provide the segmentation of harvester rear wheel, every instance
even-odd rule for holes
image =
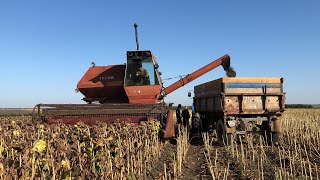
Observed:
[[[232,134],[230,133],[226,133],[225,126],[224,127],[224,122],[221,118],[220,120],[218,120],[216,127],[216,131],[218,143],[221,146],[227,146],[231,145],[232,141]]]

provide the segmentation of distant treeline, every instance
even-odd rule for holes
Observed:
[[[314,106],[309,104],[286,104],[285,107],[288,108],[314,108]]]

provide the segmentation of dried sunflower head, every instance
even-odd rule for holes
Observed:
[[[2,163],[0,163],[0,171],[3,171],[4,169],[4,167]]]
[[[19,137],[20,136],[20,132],[18,130],[14,130],[13,132],[13,136]]]
[[[61,166],[67,170],[68,170],[72,169],[70,167],[70,161],[67,159],[61,161]]]
[[[52,138],[56,138],[58,135],[58,133],[52,133]]]
[[[36,152],[40,153],[45,150],[46,146],[46,142],[43,140],[38,140],[34,145],[32,150]]]

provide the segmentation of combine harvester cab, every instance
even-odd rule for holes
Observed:
[[[232,135],[243,135],[249,133],[259,133],[266,138],[269,144],[270,142],[278,143],[278,137],[281,130],[281,122],[280,118],[285,109],[285,94],[283,91],[283,78],[272,78],[262,77],[260,78],[222,78],[196,86],[194,89],[195,94],[194,97],[195,116],[193,117],[194,131],[208,132],[211,133],[216,129],[217,138],[219,143],[221,146],[230,144]]]
[[[150,50],[139,51],[139,45],[137,35],[137,25],[135,24],[136,41],[137,45],[137,50],[133,51],[127,51],[127,60],[125,65],[95,66],[95,63],[86,72],[77,85],[77,89],[85,96],[83,99],[87,104],[39,104],[35,106],[33,113],[33,121],[39,121],[51,123],[55,123],[62,122],[68,124],[74,124],[78,122],[83,122],[87,124],[94,124],[98,122],[103,122],[107,123],[118,122],[138,123],[142,121],[156,120],[161,122],[165,139],[174,136],[175,119],[173,117],[174,112],[167,107],[164,101],[164,97],[172,92],[211,70],[222,65],[225,71],[230,71],[230,57],[227,55],[223,56],[203,67],[181,79],[164,89],[161,78],[158,70],[159,66],[156,59],[152,54]]]

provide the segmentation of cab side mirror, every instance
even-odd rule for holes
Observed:
[[[189,91],[188,93],[188,97],[191,97],[191,92]]]

